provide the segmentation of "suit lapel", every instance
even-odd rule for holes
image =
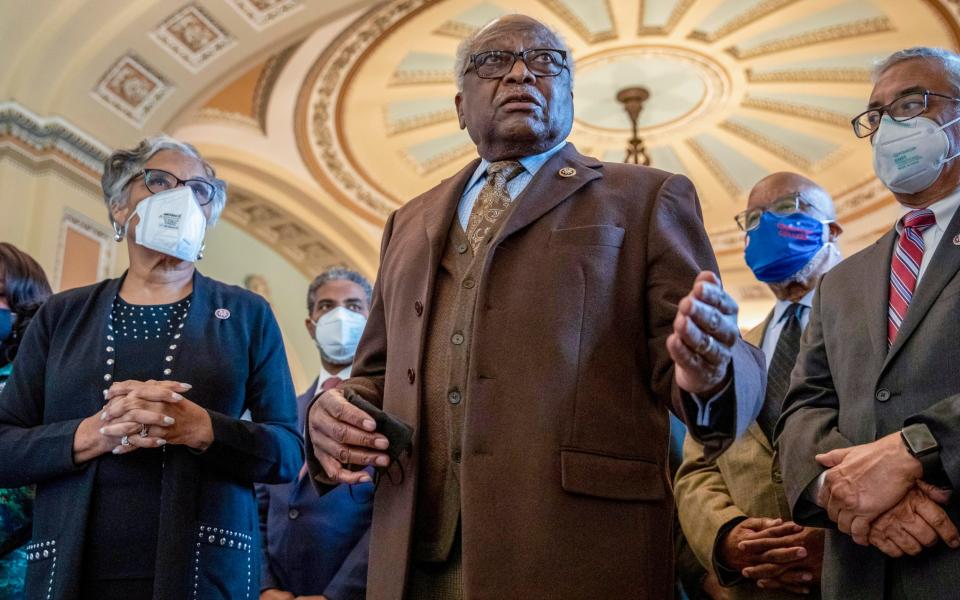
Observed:
[[[445,180],[431,193],[431,199],[426,203],[423,211],[421,212],[426,232],[430,245],[430,266],[429,271],[435,271],[437,266],[455,214],[465,187],[470,178],[477,168],[480,162],[479,157],[471,162],[458,173],[452,177]]]
[[[944,231],[941,240],[922,277],[918,284],[895,342],[891,348],[884,363],[884,368],[905,344],[933,305],[942,290],[955,276],[960,268],[960,247],[954,245],[952,240],[960,230],[960,211],[957,211]]]
[[[766,332],[772,321],[774,314],[774,310],[771,310],[763,321],[745,334],[743,337],[746,341],[755,346],[762,349]],[[758,442],[772,454],[773,450],[771,444],[766,435],[755,420],[747,430]]]
[[[570,142],[547,161],[524,190],[514,201],[516,205],[493,243],[496,244],[535,221],[568,198],[587,183],[603,176],[597,169],[603,166],[599,161],[581,155]],[[575,170],[575,174],[567,177],[559,175],[559,169],[569,167]]]
[[[887,353],[887,336],[890,264],[896,237],[895,228],[879,239],[869,251],[868,266],[861,271],[861,280],[854,288],[861,291],[865,307],[864,315],[873,349],[872,357],[885,357]],[[881,361],[876,361],[873,366],[879,365]],[[873,371],[879,375],[879,371]]]

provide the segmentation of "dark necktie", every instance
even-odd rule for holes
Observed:
[[[780,415],[782,404],[790,385],[790,376],[798,355],[802,331],[801,316],[804,306],[794,302],[787,309],[782,318],[784,322],[768,371],[765,399],[757,419],[758,424],[768,438],[772,442],[775,425]]]

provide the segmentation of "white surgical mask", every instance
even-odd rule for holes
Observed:
[[[876,175],[893,193],[914,194],[929,188],[939,177],[945,163],[957,157],[960,152],[948,157],[950,143],[944,129],[960,120],[960,117],[941,125],[928,118],[920,116],[904,122],[897,122],[885,114],[873,139],[873,162]]]
[[[196,200],[193,191],[186,185],[154,194],[140,202],[134,212],[139,216],[139,222],[136,227],[136,242],[145,247],[190,262],[197,261],[201,252],[207,224],[206,217]]]
[[[323,356],[331,363],[340,365],[352,362],[367,319],[361,314],[341,306],[334,309],[320,317],[315,324],[315,341]]]

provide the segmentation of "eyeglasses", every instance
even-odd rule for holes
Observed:
[[[141,173],[132,178],[131,182],[138,177],[142,177],[147,190],[154,194],[175,188],[182,184],[190,188],[194,193],[199,205],[204,206],[210,203],[216,195],[217,187],[214,183],[204,179],[196,178],[183,180],[171,173],[158,169],[144,169]]]
[[[945,95],[924,90],[926,91],[906,94],[897,98],[885,106],[868,110],[851,120],[855,134],[860,138],[868,137],[876,131],[880,124],[883,115],[887,113],[894,121],[903,122],[915,118],[926,112],[929,105],[928,97],[932,96],[954,101],[960,101],[960,99]]]
[[[498,50],[484,51],[470,56],[470,63],[476,71],[478,77],[486,79],[499,79],[508,74],[513,68],[518,58],[522,60],[530,72],[539,77],[549,77],[559,75],[564,68],[568,68],[566,64],[566,52],[562,50],[550,49],[530,49],[520,52],[514,52]],[[470,70],[469,66],[464,73]]]
[[[812,211],[821,216],[826,216],[815,206],[802,198],[801,194],[798,192],[793,194],[777,198],[765,207],[748,209],[736,215],[735,220],[739,228],[744,231],[750,231],[757,228],[764,213],[769,212],[779,216],[786,216],[804,211]]]

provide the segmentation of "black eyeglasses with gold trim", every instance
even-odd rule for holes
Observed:
[[[215,198],[220,180],[213,182],[205,179],[195,178],[184,180],[164,170],[147,168],[132,178],[130,182],[142,177],[147,190],[154,194],[172,189],[182,184],[190,188],[201,206],[207,205]]]
[[[559,75],[565,68],[569,69],[566,63],[566,51],[555,49],[548,49],[539,48],[516,52],[497,50],[486,51],[471,55],[470,63],[464,73],[468,72],[472,66],[478,77],[486,79],[499,79],[508,74],[513,68],[517,59],[521,59],[530,72],[539,77],[550,77]]]
[[[778,197],[766,206],[749,209],[735,215],[735,221],[741,230],[748,232],[757,228],[764,213],[768,212],[780,216],[786,216],[800,212],[814,212],[820,217],[824,217],[827,222],[833,221],[813,204],[804,199],[801,193],[797,192],[792,194]]]
[[[908,93],[900,96],[884,106],[870,109],[862,113],[851,120],[855,135],[860,138],[868,137],[877,130],[884,114],[890,116],[894,121],[903,122],[913,119],[927,112],[929,105],[929,97],[935,97],[953,101],[960,101],[960,99],[947,95],[941,94],[927,90]]]

